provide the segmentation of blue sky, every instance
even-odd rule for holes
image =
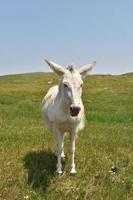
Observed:
[[[79,67],[94,60],[97,60],[97,65],[92,73],[107,73],[118,74],[133,71],[133,0],[126,0],[81,0],[26,0],[21,1],[15,0],[6,0],[4,1],[0,0],[0,75],[14,73],[19,73],[39,71],[49,71],[49,67],[43,62],[43,59],[50,58],[54,61],[64,66],[70,63],[75,63]]]

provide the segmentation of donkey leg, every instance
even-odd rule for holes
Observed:
[[[64,149],[64,139],[65,133],[62,133],[62,149],[61,158],[65,158]]]
[[[70,134],[70,165],[71,169],[70,173],[73,174],[75,174],[76,173],[75,166],[74,158],[75,154],[75,147],[76,135],[76,131],[72,131]]]
[[[56,143],[58,144],[57,149],[57,172],[58,174],[62,174],[62,167],[61,158],[62,150],[63,144],[62,146],[63,137],[63,133],[62,135],[59,131],[56,135],[56,140],[57,142]]]
[[[63,132],[62,134],[62,149],[61,158],[65,158],[64,149],[64,138],[65,134]],[[58,147],[59,143],[58,139],[56,139],[56,157],[58,154]]]

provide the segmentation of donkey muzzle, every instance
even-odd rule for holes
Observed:
[[[81,109],[79,106],[75,106],[71,105],[70,108],[70,113],[72,117],[73,115],[73,117],[78,115]]]

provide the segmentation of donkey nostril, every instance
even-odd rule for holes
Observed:
[[[77,116],[81,109],[79,106],[70,106],[70,112],[72,116]]]

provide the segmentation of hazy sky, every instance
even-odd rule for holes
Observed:
[[[37,71],[49,71],[49,67],[43,62],[43,59],[50,58],[54,61],[64,66],[70,63],[75,63],[78,67],[95,60],[97,61],[97,65],[92,73],[107,73],[118,74],[133,71],[133,0],[22,0],[24,1],[16,0],[0,0],[0,74],[17,73]]]

